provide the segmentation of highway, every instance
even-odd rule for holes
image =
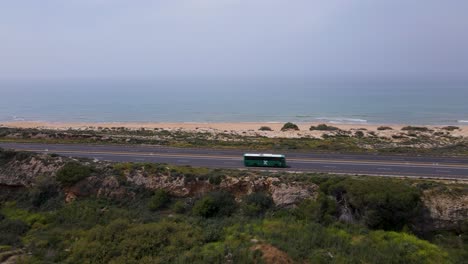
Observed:
[[[289,168],[272,168],[272,170],[281,170],[301,172],[315,172],[347,174],[393,176],[462,179],[468,180],[468,158],[464,158],[413,156],[393,156],[358,154],[335,154],[270,151],[266,153],[285,154]],[[244,168],[241,156],[245,153],[258,153],[259,151],[181,148],[139,145],[96,145],[74,144],[50,144],[28,143],[0,143],[0,148],[45,153],[55,153],[63,156],[92,158],[91,159],[125,162],[148,162],[165,163],[177,165],[188,165],[196,167],[223,168]]]

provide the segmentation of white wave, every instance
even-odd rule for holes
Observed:
[[[320,117],[315,119],[318,120],[335,124],[352,124],[356,123],[361,124],[367,123],[367,120],[363,119],[351,118],[338,117],[336,118]]]
[[[25,118],[16,116],[14,116],[11,118],[15,121],[25,121]]]
[[[468,120],[458,120],[458,123],[468,123]]]

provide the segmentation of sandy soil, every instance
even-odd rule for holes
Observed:
[[[107,128],[124,127],[130,129],[155,129],[176,130],[192,132],[228,133],[254,136],[258,135],[270,137],[288,137],[292,138],[308,136],[313,137],[320,137],[325,131],[309,131],[309,127],[313,125],[315,126],[322,123],[296,123],[300,129],[299,131],[281,131],[283,123],[242,122],[234,123],[157,123],[151,122],[146,123],[138,122],[139,123],[128,122],[92,123],[38,122],[18,121],[13,122],[6,122],[0,123],[0,126],[22,128],[56,129],[61,130],[70,128],[79,130],[90,129]],[[389,136],[400,133],[403,125],[365,124],[327,124],[348,131],[352,131],[363,130],[368,132],[373,131],[383,136]],[[457,136],[468,137],[468,125],[459,125],[460,129],[451,132],[451,136]],[[376,129],[380,126],[390,126],[393,130],[380,131]],[[258,131],[261,126],[269,126],[273,131]],[[439,132],[443,126],[425,126]]]

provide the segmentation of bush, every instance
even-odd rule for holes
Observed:
[[[304,200],[294,211],[295,216],[299,219],[307,221],[320,223],[325,224],[330,224],[336,221],[337,215],[339,211],[338,209],[338,205],[334,197],[330,196],[320,193],[317,200]]]
[[[336,131],[341,129],[338,128],[333,126],[329,126],[325,124],[320,124],[316,126],[312,126],[308,129],[311,131],[315,130],[324,131]]]
[[[345,179],[341,181],[327,186],[328,192],[344,205],[351,207],[355,217],[364,221],[367,226],[374,229],[395,230],[400,230],[405,226],[410,224],[413,219],[421,213],[422,206],[420,200],[420,194],[417,188],[404,183],[386,179],[368,179],[364,180],[354,179]]]
[[[260,192],[255,192],[257,193],[252,193],[244,197],[243,202],[242,209],[244,213],[245,214],[251,216],[256,216],[264,214],[267,210],[274,206],[274,204],[273,200],[270,195]]]
[[[429,128],[425,127],[410,126],[406,126],[401,129],[401,130],[406,131],[412,131],[427,132],[432,131]]]
[[[131,223],[126,220],[118,219],[105,226],[97,226],[89,230],[81,232],[79,237],[70,242],[70,252],[65,261],[58,261],[61,263],[127,263],[131,264],[144,263],[186,263],[177,259],[182,258],[187,251],[198,246],[202,240],[202,235],[199,228],[183,223],[178,223],[166,221],[145,224]]]
[[[299,128],[296,124],[289,122],[285,124],[284,125],[281,129],[281,131],[293,130],[297,130],[295,131],[299,130]]]
[[[223,177],[222,175],[216,174],[212,174],[214,175],[210,175],[208,179],[210,184],[217,185],[221,184]]]
[[[460,129],[459,127],[455,126],[445,126],[447,127],[442,127],[443,130],[452,131]]]
[[[392,130],[394,129],[388,126],[380,126],[376,129],[380,131],[387,130]]]
[[[267,126],[263,126],[258,129],[261,131],[271,131],[273,130],[269,127]]]
[[[359,230],[349,226],[346,228],[328,227],[315,223],[306,223],[302,221],[289,221],[269,220],[263,221],[259,234],[262,238],[286,252],[292,258],[295,263],[408,263],[416,264],[431,263],[450,263],[447,258],[447,253],[438,247],[428,242],[409,234],[390,231],[370,231],[363,229]]]
[[[59,196],[60,194],[60,188],[55,180],[54,180],[49,177],[39,177],[36,181],[34,185],[29,192],[29,196],[31,204],[35,207],[40,207],[45,204],[50,200]]]
[[[3,164],[5,164],[12,160],[16,156],[16,152],[14,151],[9,150],[5,150],[1,148],[0,149],[0,165]]]
[[[58,170],[56,177],[57,181],[61,183],[62,185],[67,186],[71,186],[80,181],[90,176],[93,171],[91,167],[83,165],[77,162],[70,162],[66,164],[65,164],[62,168]]]
[[[182,201],[178,201],[173,204],[172,209],[175,213],[177,213],[181,214],[185,212],[186,208],[186,204]]]
[[[18,220],[15,220],[5,219],[1,221],[0,222],[0,245],[4,245],[17,246],[21,244],[21,242],[20,237],[27,232],[29,228],[27,224],[22,221]]]
[[[364,132],[360,131],[356,131],[355,134],[356,137],[360,138],[364,137]]]
[[[192,210],[192,213],[197,216],[205,217],[206,218],[218,216],[229,216],[235,211],[236,207],[234,196],[230,193],[223,191],[213,192],[206,195],[198,201],[195,204]]]
[[[167,191],[162,189],[160,189],[156,191],[152,197],[148,205],[148,208],[153,211],[155,211],[164,207],[170,202],[170,197]]]

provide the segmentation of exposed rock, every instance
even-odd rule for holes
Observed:
[[[73,186],[65,189],[66,196],[66,201],[69,202],[74,201],[78,197],[85,197],[94,196],[102,198],[106,198],[119,200],[131,198],[135,197],[135,193],[122,186],[114,176],[101,177],[93,176],[85,179],[79,182]]]
[[[295,182],[290,183],[282,183],[272,184],[269,186],[269,190],[272,196],[273,201],[277,206],[284,207],[288,207],[293,206],[306,199],[316,199],[318,194],[318,186],[314,184],[307,184]]]
[[[452,193],[448,191],[432,190],[427,190],[423,192],[422,200],[425,206],[428,210],[429,216],[431,220],[431,224],[430,229],[458,229],[462,225],[468,223],[468,191]]]
[[[128,181],[136,185],[144,187],[151,190],[164,189],[168,191],[172,195],[179,197],[185,197],[202,193],[207,192],[213,189],[209,183],[205,181],[193,181],[187,182],[187,179],[184,177],[173,177],[167,174],[159,174],[147,175],[141,171],[136,171],[126,175],[127,181]]]
[[[12,186],[23,186],[27,187],[32,185],[37,177],[44,175],[50,175],[55,176],[56,171],[63,165],[61,158],[56,158],[53,162],[49,161],[49,157],[46,155],[37,155],[21,160],[15,160],[5,165],[0,167],[0,184]]]

